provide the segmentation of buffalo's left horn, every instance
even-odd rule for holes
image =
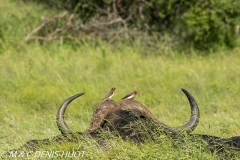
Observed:
[[[62,134],[73,133],[69,128],[65,122],[64,121],[64,114],[67,107],[73,100],[83,95],[85,93],[80,93],[78,94],[77,94],[73,96],[72,96],[63,102],[60,107],[58,111],[56,119],[57,125]]]
[[[188,122],[181,126],[175,127],[170,127],[162,123],[158,123],[161,124],[163,127],[165,132],[175,134],[179,134],[183,132],[185,132],[189,133],[193,131],[197,126],[199,122],[200,114],[200,112],[197,104],[193,96],[186,90],[182,88],[182,90],[188,99],[191,109],[191,114],[190,118]]]

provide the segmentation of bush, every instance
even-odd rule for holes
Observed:
[[[240,9],[239,11],[240,4],[239,1],[234,3],[229,1],[201,0],[203,1],[196,1],[191,4],[185,4],[190,6],[188,8],[179,19],[179,24],[175,25],[177,30],[179,27],[179,34],[181,38],[189,43],[192,43],[194,46],[194,48],[207,50],[212,49],[217,45],[225,45],[228,47],[233,48],[236,44],[237,37],[236,36],[237,31],[235,29],[239,22]]]
[[[92,32],[96,33],[104,39],[110,39],[105,37],[110,33],[108,29],[114,29],[119,31],[119,28],[123,28],[122,30],[129,35],[135,36],[133,31],[144,32],[150,35],[162,35],[166,33],[172,37],[174,41],[184,45],[186,47],[192,46],[197,49],[202,50],[212,50],[219,46],[225,46],[232,48],[236,46],[237,35],[240,21],[240,1],[220,0],[222,1],[212,0],[173,0],[169,1],[161,0],[135,0],[131,1],[125,0],[69,0],[65,1],[61,0],[44,1],[44,2],[61,9],[67,9],[75,14],[75,25],[81,26],[82,25],[87,25],[87,33]]]

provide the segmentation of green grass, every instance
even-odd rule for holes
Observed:
[[[88,127],[93,111],[112,86],[117,88],[113,101],[118,101],[128,93],[136,89],[139,93],[135,99],[147,106],[158,119],[173,127],[183,124],[188,120],[190,113],[189,105],[185,95],[181,92],[181,88],[187,89],[197,100],[201,113],[200,123],[193,133],[206,134],[224,137],[240,135],[239,107],[240,103],[239,95],[240,91],[240,48],[231,51],[224,51],[203,57],[192,53],[183,55],[168,48],[159,52],[170,53],[159,56],[140,54],[141,50],[140,46],[121,45],[114,47],[102,42],[97,45],[87,44],[83,45],[79,44],[75,46],[57,41],[46,44],[35,42],[28,44],[23,42],[24,36],[39,24],[41,16],[53,13],[48,11],[41,5],[21,3],[17,4],[13,1],[6,1],[0,0],[1,28],[0,37],[5,37],[0,42],[3,47],[0,56],[0,147],[0,153],[6,150],[21,147],[27,140],[49,138],[60,134],[55,123],[55,118],[59,105],[68,97],[79,92],[85,92],[85,95],[71,103],[66,113],[66,120],[69,126],[75,131],[83,131]],[[198,148],[198,144],[189,142],[187,148],[189,152],[181,151],[180,147],[173,148],[169,140],[160,140],[155,143],[149,142],[145,144],[137,145],[117,139],[109,142],[113,147],[107,151],[96,149],[91,141],[87,142],[88,148],[85,154],[86,159],[144,159],[148,158],[153,159],[214,159],[216,155],[212,155],[207,151]],[[77,144],[52,145],[47,149],[64,150],[81,149],[82,141]],[[19,10],[14,8],[20,5]],[[31,16],[27,18],[30,12]]]

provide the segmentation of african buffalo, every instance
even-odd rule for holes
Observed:
[[[97,140],[101,146],[104,144],[104,138],[102,138],[102,134],[107,132],[108,134],[116,136],[118,135],[125,140],[129,140],[135,142],[135,143],[144,142],[147,140],[154,140],[155,135],[165,134],[171,137],[174,141],[178,141],[180,143],[184,142],[184,137],[189,137],[189,139],[193,141],[197,139],[203,139],[208,145],[212,152],[224,152],[225,146],[229,146],[236,150],[240,151],[240,136],[233,137],[229,138],[222,138],[209,135],[195,134],[190,134],[197,126],[199,122],[200,114],[198,106],[193,96],[186,90],[182,88],[182,90],[188,99],[191,109],[191,115],[189,121],[182,126],[174,127],[169,126],[156,119],[146,106],[137,101],[133,99],[123,99],[118,102],[108,99],[99,104],[93,114],[93,116],[89,126],[84,132],[73,132],[67,125],[64,120],[64,114],[68,105],[75,99],[83,95],[85,93],[80,93],[72,96],[63,102],[58,111],[56,121],[58,127],[62,134],[58,136],[49,139],[39,140],[33,140],[29,141],[20,148],[27,148],[25,149],[35,150],[42,144],[48,144],[52,142],[57,142],[59,143],[67,141],[83,141],[87,137],[89,137]]]

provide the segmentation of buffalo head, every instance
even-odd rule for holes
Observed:
[[[95,110],[92,119],[88,128],[85,132],[96,135],[98,133],[102,130],[113,131],[118,131],[121,136],[125,138],[127,137],[135,141],[141,137],[145,137],[138,133],[133,129],[127,130],[126,126],[130,125],[135,122],[139,120],[144,120],[144,122],[150,123],[155,126],[154,128],[159,131],[172,135],[178,135],[184,132],[190,133],[195,129],[199,121],[200,114],[198,106],[195,100],[191,94],[186,90],[182,89],[189,101],[191,109],[191,114],[190,118],[188,122],[181,126],[175,127],[169,126],[160,121],[149,111],[147,107],[132,98],[130,99],[122,99],[121,101],[117,102],[108,99],[99,104]],[[57,116],[57,123],[58,127],[62,134],[73,133],[66,124],[64,120],[64,114],[66,109],[70,102],[79,97],[85,93],[79,93],[69,98],[63,102],[58,111]],[[143,140],[140,138],[141,142]]]

